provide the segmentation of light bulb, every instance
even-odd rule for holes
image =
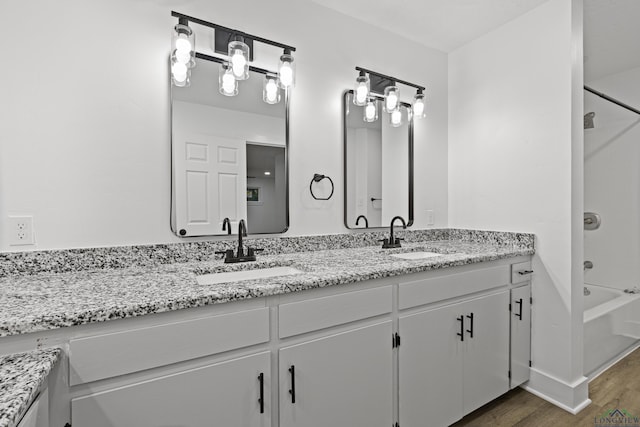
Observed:
[[[399,127],[402,123],[402,114],[399,108],[395,109],[397,110],[392,111],[390,116],[391,124],[394,127]]]
[[[369,97],[366,103],[364,110],[364,121],[367,122],[372,122],[376,121],[378,117],[377,106],[377,102],[375,98]]]
[[[228,64],[221,64],[219,79],[219,89],[220,93],[226,96],[233,96],[237,95],[238,91],[238,85],[237,81],[232,72],[232,67]]]
[[[425,117],[425,111],[424,94],[422,93],[422,89],[419,89],[417,94],[415,95],[413,105],[413,113],[414,117],[418,118],[422,118]]]
[[[189,52],[193,49],[191,43],[185,34],[179,34],[177,40],[176,38],[175,46],[177,51],[184,51]]]
[[[355,93],[353,99],[354,104],[360,106],[365,106],[369,92],[369,80],[365,73],[362,70],[356,80]]]
[[[293,59],[291,55],[285,52],[280,58],[280,63],[278,73],[280,87],[284,88],[286,89],[294,84],[294,70]]]
[[[187,64],[191,61],[191,52],[188,50],[176,50],[175,55],[176,62],[180,63]]]
[[[279,102],[280,98],[279,89],[277,83],[276,78],[272,76],[265,76],[263,95],[263,101],[269,104],[275,104]]]
[[[233,74],[237,80],[245,80],[249,78],[249,46],[242,41],[235,40],[228,43],[228,55],[230,59],[231,67]]]
[[[178,62],[177,62],[172,65],[171,69],[173,77],[177,80],[175,81],[182,81],[186,79],[187,71],[187,67],[184,63]]]

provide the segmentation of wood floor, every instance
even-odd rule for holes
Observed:
[[[474,427],[516,426],[521,427],[547,427],[594,426],[594,420],[608,410],[617,409],[623,409],[635,416],[640,416],[640,349],[637,349],[594,380],[589,385],[589,396],[593,403],[576,415],[571,414],[522,389],[517,388],[470,414],[452,426],[459,427],[465,426]]]

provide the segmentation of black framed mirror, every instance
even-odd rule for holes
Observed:
[[[289,225],[288,162],[289,132],[289,91],[283,89],[280,102],[273,104],[263,102],[264,73],[252,70],[249,79],[242,81],[237,95],[232,97],[221,95],[218,87],[219,63],[198,57],[191,73],[191,84],[187,87],[171,86],[172,168],[172,189],[171,224],[173,232],[182,237],[217,235],[227,234],[222,229],[223,218],[229,218],[235,233],[239,219],[245,219],[248,233],[253,234],[284,233]]]
[[[391,124],[388,113],[382,111],[383,96],[371,94],[375,99],[378,113],[377,120],[368,122],[364,119],[365,107],[353,104],[354,90],[348,90],[343,93],[343,156],[344,178],[344,225],[350,229],[388,227],[393,217],[400,216],[407,221],[407,226],[412,226],[414,218],[414,157],[413,120],[411,116],[411,105],[404,102],[400,103],[401,123],[398,127]]]

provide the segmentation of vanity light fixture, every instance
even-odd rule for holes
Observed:
[[[238,83],[236,79],[232,70],[232,65],[228,63],[223,63],[220,65],[219,78],[219,92],[226,96],[234,96],[238,94]]]
[[[383,103],[383,110],[390,115],[389,119],[392,126],[396,127],[402,125],[402,113],[400,109],[400,91],[398,84],[412,87],[417,90],[412,107],[408,109],[407,115],[410,122],[413,117],[420,118],[425,117],[425,112],[424,93],[425,87],[406,81],[382,74],[360,67],[355,67],[359,74],[357,79],[353,97],[353,104],[365,106],[364,121],[375,121],[377,118],[377,107],[374,115],[374,107],[378,106],[375,100],[376,97],[381,98]],[[364,94],[364,89],[361,84],[363,77],[367,79],[367,95],[364,97],[365,103],[359,103],[358,94],[359,88]],[[370,94],[375,95],[372,100]]]
[[[174,31],[172,37],[172,46],[170,59],[171,61],[171,75],[172,81],[175,86],[182,87],[190,86],[190,71],[195,65],[195,35],[193,31],[188,25],[188,21],[184,19],[179,19],[179,23],[174,26]]]
[[[280,62],[278,72],[279,84],[281,88],[286,89],[294,85],[295,77],[294,61],[290,49],[285,48],[283,55],[282,54],[280,58]]]
[[[266,74],[263,85],[263,101],[269,104],[275,104],[279,103],[280,99],[280,88],[278,87],[277,76]]]
[[[233,74],[236,80],[245,80],[249,78],[249,47],[242,39],[242,37],[238,36],[239,40],[230,41],[228,45],[228,54],[230,61]]]
[[[353,99],[353,103],[358,106],[365,106],[367,103],[370,88],[369,81],[368,77],[364,71],[360,71],[356,81]]]
[[[390,119],[390,123],[392,127],[398,127],[402,125],[402,113],[399,107],[398,107],[390,113],[389,117]]]
[[[368,96],[364,110],[364,122],[375,122],[378,118],[378,108],[377,106],[378,102],[375,96]]]
[[[171,79],[173,86],[182,87],[189,85],[191,68],[195,65],[195,58],[220,63],[219,88],[221,94],[228,96],[234,96],[238,94],[238,82],[249,78],[249,71],[260,73],[266,76],[263,88],[263,99],[265,103],[274,104],[280,102],[280,92],[278,87],[287,89],[295,84],[295,67],[292,54],[296,49],[294,47],[256,36],[176,12],[172,11],[171,16],[178,18],[178,23],[174,28],[174,36],[172,40],[171,67]],[[255,41],[283,49],[284,53],[280,57],[280,63],[277,72],[256,67],[251,65],[253,58],[253,45]],[[215,53],[222,56],[213,56],[195,51],[195,36],[193,30],[189,27],[189,23],[197,24],[214,30]]]
[[[384,112],[391,113],[395,111],[399,108],[400,96],[399,87],[395,86],[387,86],[384,90],[384,96],[385,100],[384,105]]]

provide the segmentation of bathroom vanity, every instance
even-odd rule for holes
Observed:
[[[528,379],[530,335],[530,290],[532,239],[526,244],[450,239],[426,241],[408,232],[402,248],[386,250],[373,246],[261,255],[256,263],[223,266],[220,260],[197,261],[97,271],[23,275],[0,279],[8,291],[0,300],[4,306],[24,288],[51,297],[47,310],[62,310],[66,313],[32,313],[19,322],[1,319],[0,353],[55,346],[62,348],[60,365],[49,388],[51,426],[156,426],[160,425],[317,426],[338,425],[399,426],[448,425]],[[235,281],[209,284],[198,278],[248,269],[263,270],[290,267],[286,275],[245,279],[242,271]],[[48,293],[52,288],[68,286],[57,298]]]

